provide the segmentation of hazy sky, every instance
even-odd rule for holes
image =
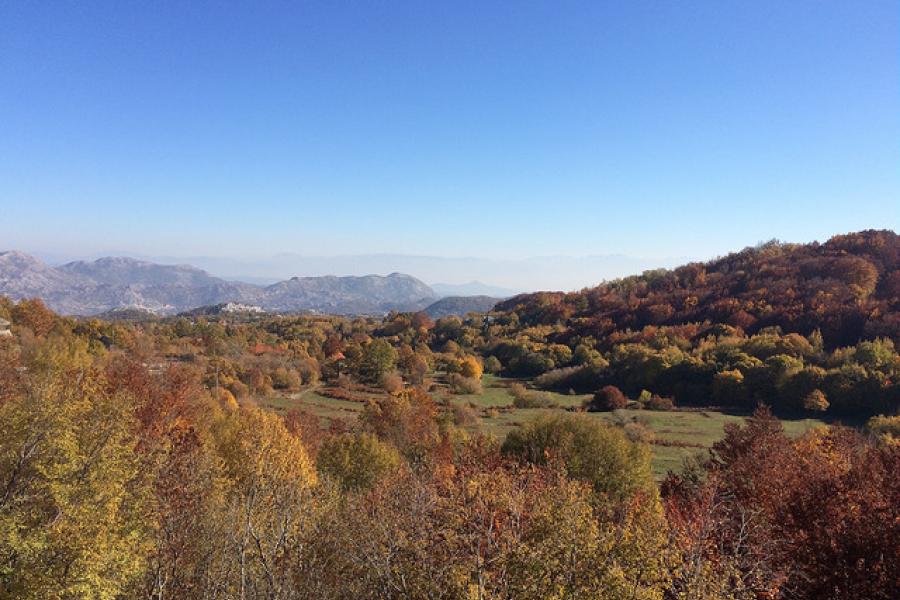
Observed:
[[[262,256],[285,251],[319,255],[379,252],[459,256],[497,256],[620,254],[643,257],[710,256],[775,237],[791,241],[824,239],[835,233],[874,227],[900,229],[900,3],[871,1],[549,2],[255,2],[2,2],[0,11],[0,247],[76,255],[121,251],[159,255]]]

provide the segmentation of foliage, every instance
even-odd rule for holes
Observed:
[[[4,432],[0,439],[0,480],[4,494],[0,498],[0,597],[47,599],[78,597],[116,598],[144,568],[149,539],[155,525],[145,515],[149,494],[148,482],[140,476],[139,463],[133,451],[136,441],[132,433],[134,422],[126,396],[106,391],[103,374],[93,368],[82,368],[72,356],[56,356],[58,362],[42,364],[40,372],[34,373],[24,393],[4,402],[0,409]]]
[[[866,232],[808,246],[766,245],[705,264],[647,273],[577,293],[520,295],[489,315],[432,320],[420,313],[393,313],[382,319],[320,316],[180,317],[137,323],[59,317],[38,302],[0,300],[0,313],[12,321],[12,334],[0,340],[0,598],[194,598],[219,599],[372,598],[897,598],[900,584],[899,424],[898,288],[896,235]],[[680,451],[708,448],[727,420],[725,437],[658,487],[650,475],[648,443],[668,445],[665,429],[688,426],[704,440]],[[766,410],[746,419],[673,408],[718,405],[743,413],[764,402],[781,414],[870,417],[865,433],[838,426],[823,427],[795,438]],[[544,390],[598,392],[589,407],[671,409],[671,413],[626,410],[603,414],[515,409],[563,406],[575,412],[582,399]],[[447,386],[478,391],[483,372],[528,376],[507,388],[490,377],[481,392],[492,401],[446,397]],[[477,433],[478,410],[510,434],[503,444]],[[328,406],[320,418],[298,409],[313,399]]]
[[[654,486],[650,473],[648,449],[644,446],[630,442],[619,429],[583,415],[554,413],[539,416],[531,422],[509,434],[503,445],[503,452],[535,464],[545,464],[555,459],[561,460],[570,476],[590,483],[597,494],[605,498],[620,500],[638,491],[650,493]]]
[[[513,397],[513,405],[517,408],[550,408],[556,405],[553,399],[548,393],[528,389],[523,385],[519,383],[515,383],[510,386],[510,392]]]
[[[591,410],[615,410],[627,407],[627,399],[621,391],[616,386],[608,385],[600,389],[594,396],[588,408]]]
[[[321,472],[336,479],[345,491],[365,491],[370,489],[379,481],[400,468],[401,458],[396,449],[392,446],[380,441],[376,436],[368,433],[348,433],[332,437],[323,444],[318,456],[318,467]]]

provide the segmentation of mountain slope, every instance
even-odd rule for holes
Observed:
[[[490,311],[502,299],[483,295],[477,295],[475,296],[450,296],[442,298],[425,308],[424,312],[433,318],[439,318],[453,315],[460,316],[464,316],[472,312],[476,312],[481,313]]]
[[[0,293],[15,299],[40,297],[57,311],[68,313],[77,312],[83,305],[74,298],[85,294],[96,285],[88,278],[80,274],[62,271],[49,266],[29,255],[15,251],[0,252]]]
[[[900,342],[900,236],[891,231],[869,231],[836,236],[823,244],[787,244],[772,242],[705,263],[693,263],[671,270],[650,271],[574,293],[546,292],[516,296],[499,304],[497,311],[515,313],[523,325],[564,323],[565,329],[558,337],[562,340],[585,335],[598,340],[610,340],[611,333],[656,326],[706,322],[738,327],[750,334],[770,325],[806,335],[820,329],[829,347],[851,345],[863,338],[890,337]]]
[[[393,273],[385,277],[374,275],[337,277],[333,276],[315,277],[296,277],[267,287],[261,306],[271,310],[291,310],[300,304],[303,308],[338,314],[380,314],[393,310],[418,310],[433,302],[435,295],[432,289],[416,278],[398,273]]]

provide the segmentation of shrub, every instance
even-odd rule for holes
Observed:
[[[381,386],[387,392],[391,394],[398,394],[403,388],[403,379],[400,374],[396,372],[386,374],[382,377]]]
[[[542,374],[534,379],[534,385],[539,388],[546,389],[556,389],[576,387],[581,387],[585,379],[590,379],[593,369],[589,366],[571,366],[552,370]]]
[[[503,452],[537,464],[545,464],[552,458],[563,460],[571,477],[589,482],[597,492],[610,499],[621,500],[638,491],[652,493],[655,487],[650,468],[650,451],[644,446],[630,442],[623,431],[600,420],[581,414],[563,413],[543,414],[524,426],[509,433],[502,447]]]
[[[334,387],[328,387],[317,390],[319,394],[326,397],[335,399],[360,402],[365,402],[365,397],[356,394],[350,390],[344,388]]]
[[[484,371],[491,374],[495,374],[499,373],[502,369],[502,365],[500,361],[494,356],[489,356],[484,362]]]
[[[900,444],[900,416],[889,416],[879,415],[869,419],[866,425],[866,429],[871,433],[879,437],[886,442],[894,444]]]
[[[647,402],[647,408],[659,411],[669,411],[674,409],[675,405],[674,400],[668,397],[663,397],[656,394],[653,394]]]
[[[478,416],[475,410],[470,406],[466,404],[457,403],[452,406],[453,421],[455,425],[462,427],[475,425],[478,421]]]
[[[624,425],[623,430],[630,441],[637,443],[643,443],[648,444],[653,442],[655,438],[654,433],[646,425],[636,422],[631,422]]]
[[[452,391],[457,394],[479,394],[482,390],[480,382],[476,379],[465,377],[457,373],[451,373],[448,377],[448,383]]]
[[[596,392],[593,399],[587,409],[594,411],[608,411],[626,408],[628,400],[618,387],[611,385],[607,385]]]
[[[510,388],[510,392],[514,399],[512,404],[517,408],[551,408],[556,406],[552,396],[545,392],[540,392],[528,389],[523,385],[519,383],[514,383]]]

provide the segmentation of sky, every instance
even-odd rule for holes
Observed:
[[[0,248],[76,257],[118,252],[154,256],[263,257],[287,253],[322,256],[376,253],[514,259],[537,256],[621,255],[660,261],[674,257],[708,258],[773,238],[802,243],[868,227],[900,230],[900,3],[888,1],[529,2],[256,2],[3,2],[0,14]]]

